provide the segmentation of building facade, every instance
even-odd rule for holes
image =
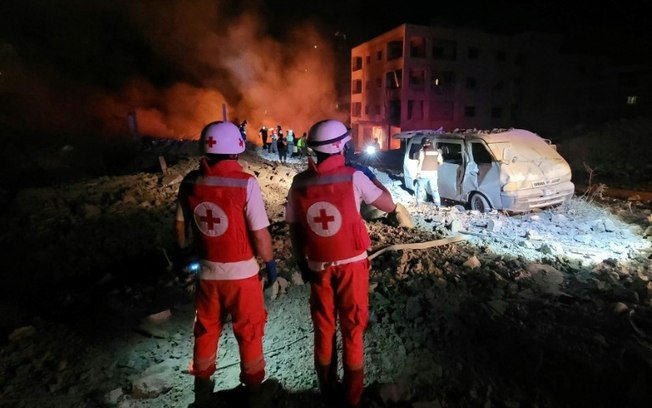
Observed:
[[[561,131],[569,127],[652,114],[652,68],[647,64],[631,64],[605,57],[563,53],[563,36],[532,32],[509,35],[493,34],[474,29],[403,24],[351,49],[350,118],[353,137],[358,150],[377,138],[383,150],[399,148],[401,143],[390,136],[401,131],[442,128],[447,131],[472,128],[482,129],[520,127],[553,139]]]
[[[508,127],[513,125],[512,113],[516,100],[516,86],[519,76],[519,54],[515,51],[517,43],[514,37],[492,34],[466,29],[435,27],[404,24],[353,48],[351,52],[351,125],[357,149],[376,138],[384,149],[399,148],[400,142],[391,139],[391,135],[402,131],[441,127],[445,130],[464,128]]]

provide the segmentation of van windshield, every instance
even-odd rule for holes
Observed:
[[[491,143],[487,145],[494,155],[506,162],[524,162],[536,160],[563,160],[557,151],[544,140],[534,140]]]

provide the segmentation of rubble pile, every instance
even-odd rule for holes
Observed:
[[[453,203],[439,211],[427,206],[415,207],[411,194],[400,187],[400,174],[373,169],[395,198],[409,209],[417,226],[411,230],[391,226],[382,218],[368,222],[372,244],[369,327],[365,341],[367,388],[365,403],[371,407],[502,406],[506,407],[647,406],[652,402],[652,324],[651,203],[578,197],[559,208],[518,215],[473,212]],[[192,403],[192,378],[186,372],[192,349],[193,293],[185,280],[170,268],[169,260],[174,244],[174,202],[181,177],[198,165],[198,159],[179,147],[166,168],[20,191],[2,216],[4,228],[0,243],[8,252],[0,300],[0,326],[3,336],[0,351],[0,403],[18,407],[70,406],[177,407]],[[317,397],[312,357],[312,329],[308,307],[309,287],[302,282],[293,260],[283,208],[292,177],[306,166],[299,158],[282,165],[253,146],[241,158],[243,166],[257,176],[266,202],[280,278],[266,293],[269,316],[265,339],[267,375],[278,379],[285,389],[275,400],[278,407],[324,406]],[[236,387],[239,368],[235,341],[228,324],[220,342],[217,390]],[[462,240],[428,248],[380,251],[391,245],[421,243],[459,236]]]

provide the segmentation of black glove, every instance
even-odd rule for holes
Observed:
[[[309,269],[307,260],[303,259],[297,263],[297,265],[300,271],[302,280],[305,284],[306,283],[310,282],[310,277],[311,279],[312,273],[310,269]]]
[[[265,269],[267,276],[267,280],[264,286],[264,290],[272,286],[276,280],[277,278],[277,274],[276,261],[272,260],[265,263]]]

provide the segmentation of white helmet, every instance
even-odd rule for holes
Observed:
[[[317,122],[309,130],[307,138],[307,145],[315,151],[330,154],[335,154],[340,152],[343,150],[346,143],[351,140],[350,130],[341,122],[337,120],[330,119]]]
[[[200,141],[200,150],[202,154],[239,154],[245,151],[245,143],[238,127],[233,123],[225,121],[217,121],[207,124],[202,131]]]

